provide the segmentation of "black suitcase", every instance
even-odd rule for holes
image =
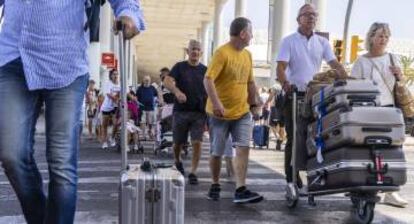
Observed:
[[[385,148],[376,150],[372,150],[367,147],[346,147],[327,152],[323,154],[323,162],[319,163],[315,156],[307,160],[307,174],[309,191],[318,191],[365,186],[400,186],[405,184],[407,180],[406,171],[406,163],[404,154],[401,147]],[[377,169],[374,165],[375,157],[382,158]]]

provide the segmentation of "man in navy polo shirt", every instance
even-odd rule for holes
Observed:
[[[152,128],[155,123],[155,109],[156,99],[158,98],[160,104],[164,104],[163,103],[162,97],[160,97],[156,88],[152,85],[151,84],[151,80],[150,76],[144,76],[142,85],[137,88],[136,95],[140,105],[142,117],[141,124],[142,130],[145,130],[145,126],[148,126],[148,134],[150,139],[154,139],[154,135],[152,131]]]

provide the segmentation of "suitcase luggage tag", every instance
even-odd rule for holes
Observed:
[[[322,151],[325,146],[325,144],[322,135],[322,119],[326,114],[326,107],[324,103],[322,103],[321,103],[318,108],[319,112],[318,114],[317,125],[317,133],[315,141],[316,141],[317,151],[317,155],[316,155],[318,163],[322,163],[324,160],[322,155]],[[324,88],[326,87],[323,87],[320,92],[320,98],[321,102],[323,102],[324,98]]]

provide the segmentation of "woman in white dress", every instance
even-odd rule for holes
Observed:
[[[355,62],[352,69],[351,76],[358,78],[374,80],[378,85],[380,92],[380,98],[381,106],[393,106],[395,105],[394,101],[393,90],[396,80],[402,79],[402,74],[399,61],[396,56],[386,52],[386,48],[391,34],[388,24],[384,23],[376,23],[378,22],[372,24],[367,34],[365,41],[365,46],[367,53],[359,57]],[[405,207],[408,203],[396,192],[391,193],[386,193],[384,197],[384,203],[400,207]]]

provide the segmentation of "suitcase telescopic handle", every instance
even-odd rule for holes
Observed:
[[[118,37],[119,45],[119,68],[121,88],[121,103],[119,108],[121,109],[121,134],[120,138],[121,152],[121,162],[122,170],[128,170],[127,145],[127,130],[126,126],[127,118],[127,95],[126,97],[127,91],[127,81],[129,70],[129,65],[130,61],[129,59],[130,55],[128,50],[128,53],[127,50],[130,46],[128,41],[124,38],[124,29],[125,27],[121,20],[115,23],[116,33]]]

